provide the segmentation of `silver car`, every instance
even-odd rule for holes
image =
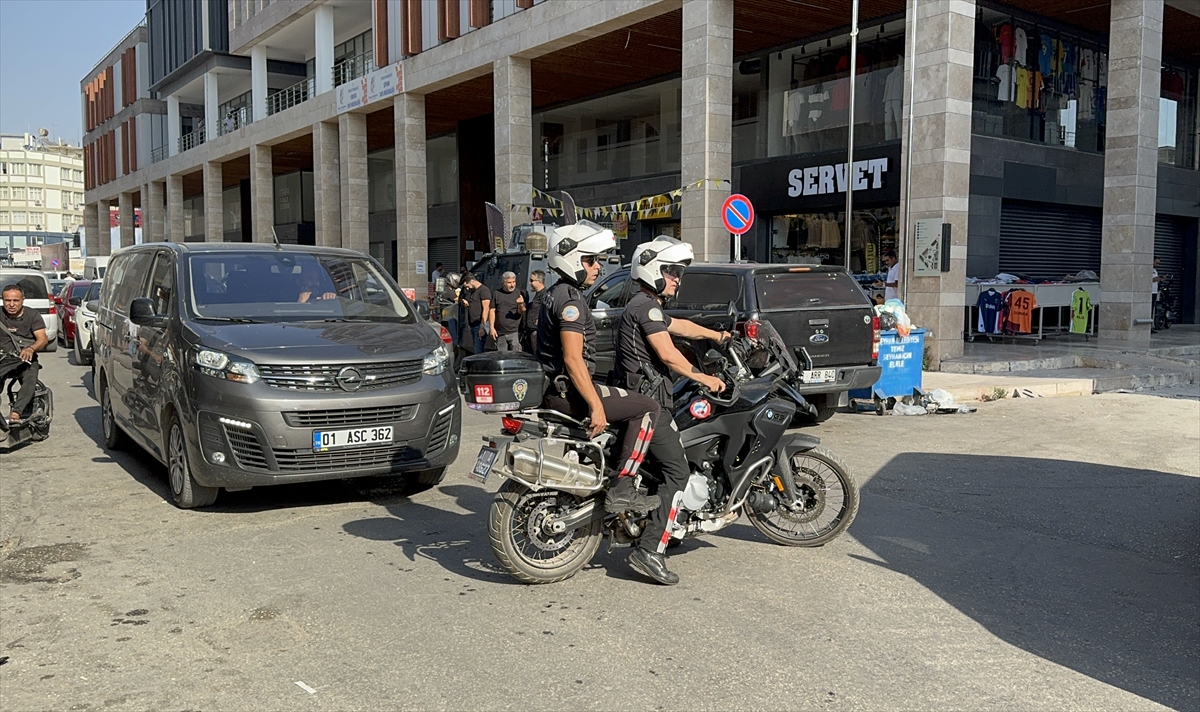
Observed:
[[[376,261],[360,253],[338,249],[240,244],[162,243],[124,249],[112,256],[101,293],[93,340],[95,381],[106,445],[116,449],[127,436],[166,464],[175,504],[186,509],[213,503],[220,488],[235,490],[266,485],[378,475],[403,476],[410,492],[437,485],[458,453],[462,412],[447,349],[435,331]]]
[[[56,351],[58,347],[58,330],[59,326],[57,308],[54,301],[51,286],[45,274],[39,270],[29,269],[3,268],[0,272],[0,288],[12,284],[18,284],[25,293],[25,307],[34,309],[41,314],[46,326],[46,335],[49,342],[43,351],[50,352]]]

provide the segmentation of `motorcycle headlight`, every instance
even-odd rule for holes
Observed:
[[[200,349],[194,353],[193,362],[199,371],[204,374],[212,377],[249,384],[260,380],[260,375],[254,363],[247,360],[231,356],[222,352],[208,349]]]
[[[423,372],[428,375],[438,375],[444,372],[450,357],[449,349],[443,344],[438,347],[423,359]]]

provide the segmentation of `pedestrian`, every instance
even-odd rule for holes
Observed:
[[[529,297],[526,301],[526,309],[524,319],[524,325],[526,350],[530,353],[536,353],[536,337],[538,324],[542,309],[542,299],[545,288],[545,272],[539,269],[531,272],[529,280]]]
[[[443,278],[443,273],[444,267],[443,263],[439,262],[435,264],[435,265],[430,277],[430,282],[436,285],[439,280]]]
[[[884,251],[883,255],[884,261],[888,268],[885,280],[881,282],[877,280],[874,284],[875,287],[883,286],[885,290],[884,300],[899,299],[900,268],[897,256],[894,250],[889,249]]]
[[[1152,328],[1152,333],[1157,333],[1157,329],[1153,328],[1156,323],[1158,298],[1160,282],[1162,278],[1158,272],[1158,268],[1161,263],[1159,257],[1155,256],[1153,259],[1152,278],[1151,282],[1152,290],[1151,312]]]
[[[485,351],[489,333],[490,315],[492,303],[492,294],[489,288],[481,283],[473,273],[467,273],[463,278],[463,285],[467,291],[462,297],[460,301],[467,310],[467,320],[471,338],[469,342],[472,346],[472,353],[479,354]]]
[[[508,271],[501,275],[502,287],[493,294],[493,307],[489,313],[489,326],[499,351],[521,351],[520,330],[527,309],[522,291],[517,289],[517,279],[515,273]]]

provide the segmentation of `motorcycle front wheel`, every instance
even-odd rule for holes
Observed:
[[[576,529],[552,535],[541,526],[547,518],[565,513],[584,503],[585,499],[551,489],[535,492],[517,483],[506,481],[496,493],[489,511],[489,538],[494,555],[503,568],[517,579],[530,584],[554,583],[571,577],[591,561],[598,550],[602,539],[603,510]]]
[[[780,504],[772,512],[762,513],[747,507],[748,517],[753,526],[769,539],[777,543],[789,546],[814,547],[821,546],[837,537],[849,527],[857,514],[859,503],[858,486],[845,464],[833,454],[820,447],[808,451],[796,453],[788,463],[799,500],[795,511]],[[765,484],[770,487],[772,480],[768,479]],[[771,492],[778,498],[779,492]]]

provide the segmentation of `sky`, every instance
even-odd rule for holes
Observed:
[[[53,139],[62,138],[78,146],[81,136],[80,81],[101,59],[143,19],[146,0],[0,0],[0,132],[11,134],[47,128]]]

